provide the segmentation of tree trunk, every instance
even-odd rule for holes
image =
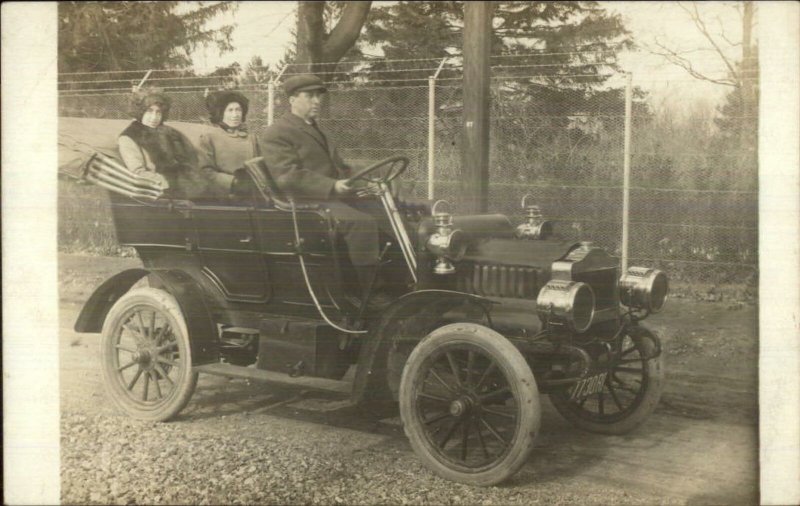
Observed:
[[[325,2],[300,1],[298,8],[297,33],[297,53],[295,62],[296,66],[292,72],[310,72],[320,75],[323,79],[335,70],[336,65],[330,65],[337,63],[355,43],[366,20],[372,2],[346,2],[342,15],[334,28],[329,33],[325,33],[324,16]]]
[[[300,1],[298,5],[297,32],[297,46],[295,62],[296,66],[291,72],[314,72],[313,64],[320,61],[322,44],[324,32],[323,14],[325,6],[324,2]]]
[[[755,87],[757,68],[752,45],[753,1],[745,1],[743,5],[743,26],[741,78],[741,95],[742,105],[741,109],[742,117],[740,121],[740,138],[742,151],[748,154],[752,149],[756,121],[757,107],[755,96]]]

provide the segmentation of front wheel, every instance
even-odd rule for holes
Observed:
[[[441,477],[465,484],[487,486],[499,483],[516,473],[527,461],[540,425],[540,408],[538,388],[530,368],[521,353],[503,336],[483,326],[467,323],[457,323],[444,326],[434,331],[419,343],[410,355],[401,379],[399,395],[401,419],[412,447],[428,468]]]
[[[107,391],[116,405],[133,418],[154,421],[165,421],[177,415],[186,405],[194,392],[198,377],[192,370],[190,342],[184,318],[174,298],[163,290],[147,287],[132,290],[119,299],[110,310],[104,323],[101,340],[101,357],[103,374]]]
[[[664,356],[663,352],[655,356],[657,349],[655,337],[650,331],[643,327],[636,327],[628,330],[627,334],[623,336],[619,356],[612,359],[603,385],[598,392],[580,399],[571,399],[570,390],[563,390],[550,395],[551,402],[560,415],[576,427],[591,432],[614,435],[626,434],[645,421],[655,409],[660,399],[664,385]]]

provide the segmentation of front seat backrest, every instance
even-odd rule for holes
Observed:
[[[274,179],[271,175],[263,157],[256,157],[245,162],[245,166],[249,175],[251,176],[255,184],[266,200],[273,200],[277,208],[289,209],[291,206],[278,187]]]

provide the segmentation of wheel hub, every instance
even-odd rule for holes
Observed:
[[[461,418],[469,414],[473,406],[473,401],[468,397],[464,396],[460,398],[452,401],[449,406],[449,412],[452,416],[456,417]]]
[[[133,360],[143,366],[150,364],[152,357],[150,350],[140,350],[133,355]]]

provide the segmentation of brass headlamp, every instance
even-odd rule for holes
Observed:
[[[629,267],[627,271],[621,278],[619,282],[620,300],[622,304],[631,308],[645,310],[651,313],[657,313],[662,309],[666,300],[668,291],[668,278],[661,270],[643,267]]]
[[[526,222],[520,225],[516,229],[515,234],[517,238],[534,240],[537,239],[545,239],[552,235],[553,231],[553,226],[551,221],[545,220],[539,207],[535,205],[526,205],[526,200],[533,195],[527,194],[522,198],[521,205],[522,209],[527,212]]]
[[[540,291],[536,302],[538,315],[543,324],[553,327],[563,327],[572,332],[580,333],[586,331],[591,325],[594,314],[595,298],[592,288],[587,283],[564,280],[550,280]]]
[[[451,261],[459,261],[463,256],[466,250],[466,238],[463,232],[458,229],[453,230],[453,223],[452,214],[445,212],[437,212],[437,206],[443,203],[450,204],[444,200],[438,200],[432,207],[432,215],[434,224],[437,228],[436,232],[429,237],[426,245],[428,250],[436,256],[436,264],[433,270],[434,274],[443,275],[450,274],[455,272],[455,268]]]

